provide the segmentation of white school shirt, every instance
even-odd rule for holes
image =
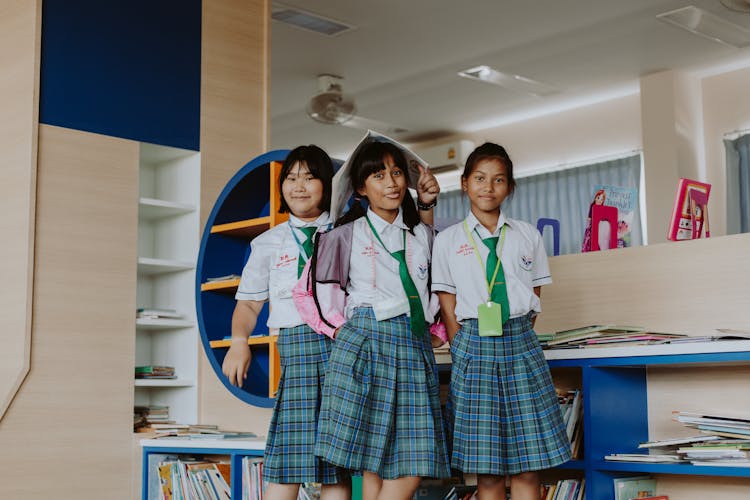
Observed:
[[[315,221],[305,222],[290,214],[288,222],[277,225],[252,240],[251,245],[251,252],[243,271],[239,286],[235,296],[236,300],[270,301],[271,306],[267,323],[268,328],[290,328],[304,324],[298,313],[292,298],[292,289],[297,282],[298,262],[300,250],[291,232],[293,229],[301,245],[307,240],[304,233],[293,228],[304,227],[318,227],[318,231],[327,229],[331,222],[329,212],[323,212]]]
[[[425,318],[429,319],[429,292],[428,288],[429,268],[433,235],[433,228],[421,223],[415,226],[413,236],[403,221],[401,210],[392,225],[368,209],[368,216],[387,249],[377,240],[364,217],[354,221],[352,248],[350,263],[346,316],[350,319],[355,308],[361,306],[372,306],[377,321],[381,321],[405,314],[409,314],[409,303],[400,278],[398,261],[389,253],[403,249],[403,232],[406,231],[406,260],[408,269],[418,291],[425,314]]]
[[[489,250],[481,239],[493,236],[500,236],[501,228],[505,225],[505,240],[501,256],[501,262],[505,277],[511,318],[522,316],[531,311],[541,312],[540,300],[533,291],[534,287],[552,283],[546,253],[541,235],[535,227],[523,221],[507,218],[501,212],[495,232],[491,235],[471,212],[465,219],[480,254],[482,265],[478,262],[472,245],[465,232],[463,221],[447,228],[436,235],[433,253],[432,270],[432,292],[446,292],[457,295],[455,313],[458,321],[470,318],[477,318],[477,305],[489,300],[485,267]]]

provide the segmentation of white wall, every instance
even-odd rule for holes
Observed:
[[[665,240],[677,177],[687,177],[711,183],[711,231],[714,236],[726,234],[726,194],[725,159],[723,141],[724,135],[733,131],[750,129],[750,99],[747,91],[750,80],[750,66],[714,74],[706,70],[694,73],[667,71],[642,77],[639,91],[602,102],[531,118],[476,132],[456,135],[450,139],[471,139],[477,146],[486,141],[498,142],[507,148],[513,161],[516,175],[522,175],[561,165],[575,165],[643,149],[646,182],[648,241],[652,243]],[[456,187],[460,172],[438,176],[443,189]],[[444,139],[415,145],[424,148],[444,141]]]
[[[611,100],[534,118],[471,134],[469,138],[478,145],[486,141],[496,142],[506,147],[514,163],[515,174],[563,164],[574,164],[616,154],[625,153],[641,148],[640,108],[638,93],[629,95]]]

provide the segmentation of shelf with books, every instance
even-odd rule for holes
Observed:
[[[200,199],[200,153],[193,151],[142,143],[140,147],[138,243],[137,281],[136,290],[135,366],[168,366],[174,369],[175,379],[135,379],[134,384],[134,405],[139,406],[168,406],[168,418],[179,423],[196,423],[198,413],[198,395],[196,383],[198,376],[198,334],[192,285],[195,279],[195,265],[199,240],[199,211],[195,201]]]
[[[277,214],[281,197],[277,189],[281,163],[289,151],[279,150],[261,155],[244,165],[227,184],[219,196],[206,222],[201,241],[196,268],[195,293],[197,316],[202,344],[213,370],[224,386],[236,397],[255,406],[272,407],[280,371],[275,337],[269,336],[267,327],[268,305],[264,306],[257,320],[254,335],[249,342],[253,355],[245,384],[240,388],[231,385],[221,371],[221,366],[228,349],[224,338],[231,334],[231,318],[236,303],[234,296],[239,285],[239,278],[217,279],[241,274],[251,250],[250,241],[264,231],[287,220],[287,214]]]
[[[231,498],[244,498],[242,488],[242,460],[246,457],[262,457],[265,446],[265,440],[261,438],[223,439],[186,439],[165,438],[161,439],[144,439],[140,441],[142,449],[143,464],[142,471],[142,499],[159,498],[159,483],[158,466],[160,462],[168,458],[193,457],[218,458],[223,457],[230,463],[230,478]]]
[[[643,453],[638,445],[649,440],[648,381],[650,370],[657,370],[661,374],[676,370],[685,371],[686,375],[700,377],[704,371],[696,368],[732,369],[738,366],[750,366],[750,340],[736,341],[705,342],[701,347],[694,344],[655,345],[632,347],[552,350],[544,351],[554,378],[564,380],[563,386],[580,384],[583,397],[584,454],[575,467],[572,461],[559,468],[568,469],[583,469],[586,480],[587,497],[604,500],[613,499],[612,479],[626,475],[646,474],[689,475],[750,478],[750,467],[725,467],[695,465],[680,463],[626,462],[604,460],[605,455]],[[580,382],[576,381],[576,372],[580,373]]]

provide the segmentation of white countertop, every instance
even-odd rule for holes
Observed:
[[[170,438],[148,439],[141,439],[139,444],[143,447],[176,448],[224,449],[259,450],[264,450],[266,443],[265,437],[258,437],[256,438],[227,438],[221,439],[199,438]]]

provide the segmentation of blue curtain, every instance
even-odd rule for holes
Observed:
[[[750,133],[733,140],[725,140],[727,183],[727,234],[733,234],[750,232]]]
[[[516,179],[517,187],[513,197],[505,202],[502,209],[510,217],[523,220],[536,225],[538,218],[550,218],[559,219],[561,226],[560,245],[560,254],[567,254],[580,252],[588,215],[588,211],[595,191],[593,187],[601,185],[640,189],[641,158],[640,153],[628,157]],[[435,213],[437,229],[441,228],[463,219],[469,211],[469,200],[460,190],[441,193]],[[636,201],[630,235],[630,246],[637,246],[642,244],[640,205]],[[549,230],[545,230],[545,244],[548,255],[552,255],[552,238]]]

